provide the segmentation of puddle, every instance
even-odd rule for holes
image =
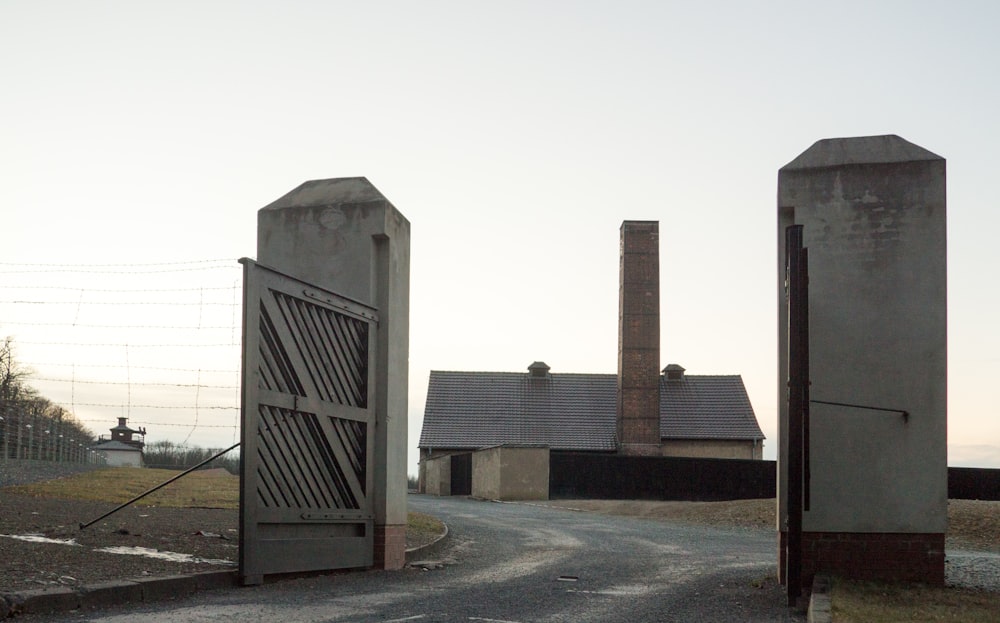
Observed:
[[[214,559],[202,558],[187,554],[164,551],[154,549],[139,547],[116,546],[96,549],[92,551],[126,555],[134,555],[180,563],[190,563],[233,566],[237,563],[224,559]],[[27,542],[64,545],[80,547],[79,543],[72,539],[53,539],[38,534],[12,535],[0,534],[0,537],[19,540]]]
[[[81,546],[72,539],[52,539],[39,534],[13,535],[0,534],[0,537],[13,539],[35,543],[41,543],[56,544],[74,546]]]
[[[232,566],[237,564],[231,561],[223,559],[210,559],[202,558],[187,554],[164,551],[149,548],[139,547],[116,546],[114,547],[99,548],[93,551],[115,554],[144,556],[145,557],[173,562],[184,563],[196,563]]]

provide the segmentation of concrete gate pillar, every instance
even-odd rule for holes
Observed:
[[[410,223],[366,178],[338,178],[306,182],[258,212],[257,260],[262,264],[376,308],[379,313],[376,364],[376,408],[373,505],[375,516],[375,566],[395,570],[405,565],[407,423]]]
[[[802,580],[805,587],[817,571],[828,571],[852,578],[902,580],[939,584],[944,582],[944,546],[947,518],[947,336],[945,159],[895,135],[820,140],[779,171],[778,193],[779,425],[779,530],[784,538],[788,484],[785,479],[788,450],[787,373],[788,359],[784,232],[788,225],[802,225],[809,266],[810,444],[810,506],[802,521]]]

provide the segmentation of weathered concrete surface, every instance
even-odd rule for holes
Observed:
[[[895,135],[821,140],[779,171],[778,200],[779,415],[780,462],[787,461],[787,310],[784,295],[784,230],[791,224],[803,225],[809,262],[811,399],[903,410],[910,415],[812,403],[810,412],[811,509],[803,515],[804,532],[944,534],[947,520],[946,401],[947,389],[946,160]],[[779,517],[785,517],[784,469],[779,469]]]
[[[483,499],[496,500],[547,500],[549,493],[549,448],[542,447],[506,445],[478,450],[472,454],[472,496]]]
[[[441,457],[425,460],[423,464],[425,471],[425,492],[430,495],[445,496],[451,495],[451,455],[446,455]]]
[[[375,565],[399,569],[405,562],[404,551],[399,545],[397,536],[406,523],[407,392],[408,388],[410,223],[367,179],[359,177],[308,181],[258,212],[258,262],[374,307],[379,311],[377,370],[374,475],[374,504],[376,532],[383,536],[383,544],[376,544],[376,552],[385,552]]]

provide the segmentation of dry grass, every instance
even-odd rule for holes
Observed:
[[[178,475],[180,471],[157,469],[119,467],[91,471],[64,478],[28,485],[3,488],[4,492],[47,498],[84,500],[117,503],[124,503],[138,495],[155,487]],[[208,508],[237,509],[239,505],[239,478],[220,468],[196,471],[184,476],[137,502],[135,506],[152,506],[182,508]],[[421,513],[408,513],[407,547],[431,542],[444,532],[444,524],[435,518]]]
[[[948,508],[948,546],[950,547],[1000,552],[1000,501],[960,500],[950,500]],[[1000,620],[999,614],[996,620]]]
[[[122,503],[165,482],[182,472],[171,470],[122,467],[117,467],[86,472],[68,477],[28,485],[4,488],[7,492],[48,498],[73,499]],[[137,506],[158,506],[184,508],[238,508],[239,498],[239,478],[219,468],[190,473],[138,502]]]
[[[422,513],[413,512],[409,512],[406,536],[407,548],[410,548],[429,544],[437,539],[445,530],[444,524],[436,518]]]
[[[835,580],[830,594],[833,619],[836,623],[901,623],[924,622],[965,623],[996,623],[1000,618],[1000,594],[966,589],[933,587],[914,585],[901,585]]]
[[[546,505],[608,514],[677,521],[722,527],[740,527],[771,528],[775,527],[775,500],[771,499],[711,502],[646,501],[642,500],[554,500],[545,502]]]
[[[641,517],[725,527],[775,528],[775,499],[714,502],[679,502],[657,501],[601,500],[555,500],[544,503],[548,505],[609,514]],[[1000,552],[1000,501],[950,500],[948,508],[948,547]]]

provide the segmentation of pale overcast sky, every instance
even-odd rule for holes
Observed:
[[[661,237],[662,363],[678,362],[692,374],[742,374],[766,436],[765,457],[773,459],[777,443],[776,171],[820,138],[894,133],[948,159],[949,293],[949,464],[1000,467],[1000,421],[994,388],[1000,373],[1000,333],[997,329],[1000,212],[995,191],[1000,124],[1000,6],[993,2],[480,2],[6,1],[0,3],[0,203],[3,207],[0,290],[17,282],[9,273],[19,264],[127,264],[232,259],[256,254],[256,211],[308,179],[365,175],[412,223],[409,472],[416,473],[416,453],[429,369],[523,371],[533,360],[545,360],[555,372],[615,372],[617,343],[618,229],[623,220],[659,220]],[[26,362],[44,361],[29,343],[44,340],[15,307],[0,307],[0,335],[13,335]],[[233,430],[198,427],[189,442],[227,446]],[[32,276],[33,283],[101,287],[57,270]],[[191,429],[149,426],[149,440],[185,440]],[[167,412],[134,418],[190,423],[191,414]],[[232,426],[232,411],[200,414],[200,421]],[[106,432],[111,422],[86,422],[96,432]],[[71,339],[88,342],[81,328]]]

